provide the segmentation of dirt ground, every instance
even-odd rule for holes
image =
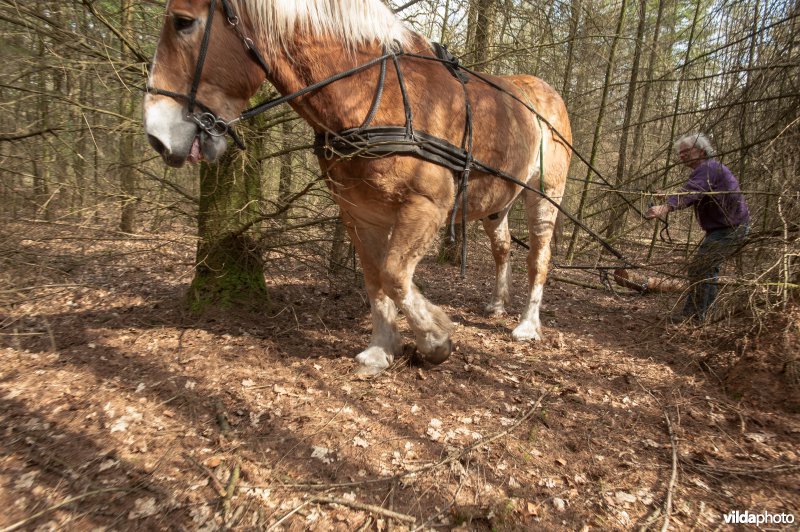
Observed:
[[[525,301],[524,256],[516,254],[514,301],[507,317],[491,318],[480,312],[491,292],[492,264],[484,242],[473,243],[466,280],[458,279],[457,268],[425,259],[418,270],[418,284],[455,322],[456,353],[440,367],[420,365],[405,357],[380,376],[365,380],[355,378],[353,356],[369,342],[369,303],[352,275],[333,280],[297,261],[276,258],[269,263],[270,310],[259,314],[236,312],[192,316],[185,310],[184,295],[192,276],[194,245],[190,238],[170,233],[133,238],[54,225],[17,224],[3,230],[0,311],[0,530],[55,530],[558,530],[660,529],[666,517],[672,530],[729,529],[722,516],[732,511],[800,516],[800,412],[797,388],[775,355],[798,344],[768,335],[746,342],[726,325],[702,328],[671,325],[663,320],[669,300],[603,291],[551,280],[545,290],[543,321],[546,338],[541,343],[514,343],[510,335]],[[588,274],[554,271],[554,275],[597,284]],[[797,530],[797,522],[770,527]]]

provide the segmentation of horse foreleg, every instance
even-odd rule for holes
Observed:
[[[540,308],[551,255],[550,245],[557,213],[557,208],[537,194],[525,191],[525,201],[529,232],[530,248],[527,258],[527,264],[529,284],[529,293],[527,306],[522,316],[521,321],[511,334],[515,340],[541,340]]]
[[[416,196],[406,200],[397,216],[397,221],[392,233],[381,273],[382,289],[392,298],[406,316],[415,334],[417,349],[427,361],[436,364],[443,362],[449,357],[452,350],[450,336],[452,325],[449,319],[441,309],[427,300],[413,283],[413,275],[417,264],[429,247],[446,216],[446,209],[438,207],[428,199],[422,196]]]
[[[371,339],[367,348],[356,355],[355,359],[359,365],[357,373],[363,375],[376,374],[387,368],[402,351],[403,341],[396,324],[397,314],[396,305],[382,289],[379,266],[388,243],[388,230],[368,225],[356,225],[348,215],[343,212],[342,216],[362,265],[367,293],[370,301],[372,325]]]
[[[510,288],[511,276],[510,247],[511,239],[508,224],[508,215],[509,207],[498,215],[495,219],[486,218],[482,220],[484,229],[490,240],[492,252],[496,268],[495,284],[490,302],[485,306],[485,312],[491,315],[500,316],[505,315],[505,305],[510,304]]]

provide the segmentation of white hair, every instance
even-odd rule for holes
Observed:
[[[705,153],[707,157],[714,157],[716,153],[715,149],[706,135],[700,132],[696,133],[686,134],[680,137],[674,142],[673,147],[675,154],[679,153],[682,147],[685,146],[694,147],[700,149]]]
[[[391,47],[407,44],[412,34],[385,4],[378,0],[235,0],[238,10],[248,15],[260,37],[269,45],[281,45],[297,31],[308,32],[314,35],[328,34],[340,40],[346,48],[353,49],[358,45],[376,42]]]

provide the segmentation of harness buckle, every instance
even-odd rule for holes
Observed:
[[[230,126],[223,120],[218,118],[210,112],[206,112],[199,115],[195,114],[189,115],[189,118],[202,130],[206,133],[212,136],[217,137],[223,136],[227,134]]]

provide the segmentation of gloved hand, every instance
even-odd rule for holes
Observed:
[[[672,209],[671,205],[666,204],[661,205],[657,205],[649,208],[644,214],[645,219],[649,220],[655,218],[664,218]]]

